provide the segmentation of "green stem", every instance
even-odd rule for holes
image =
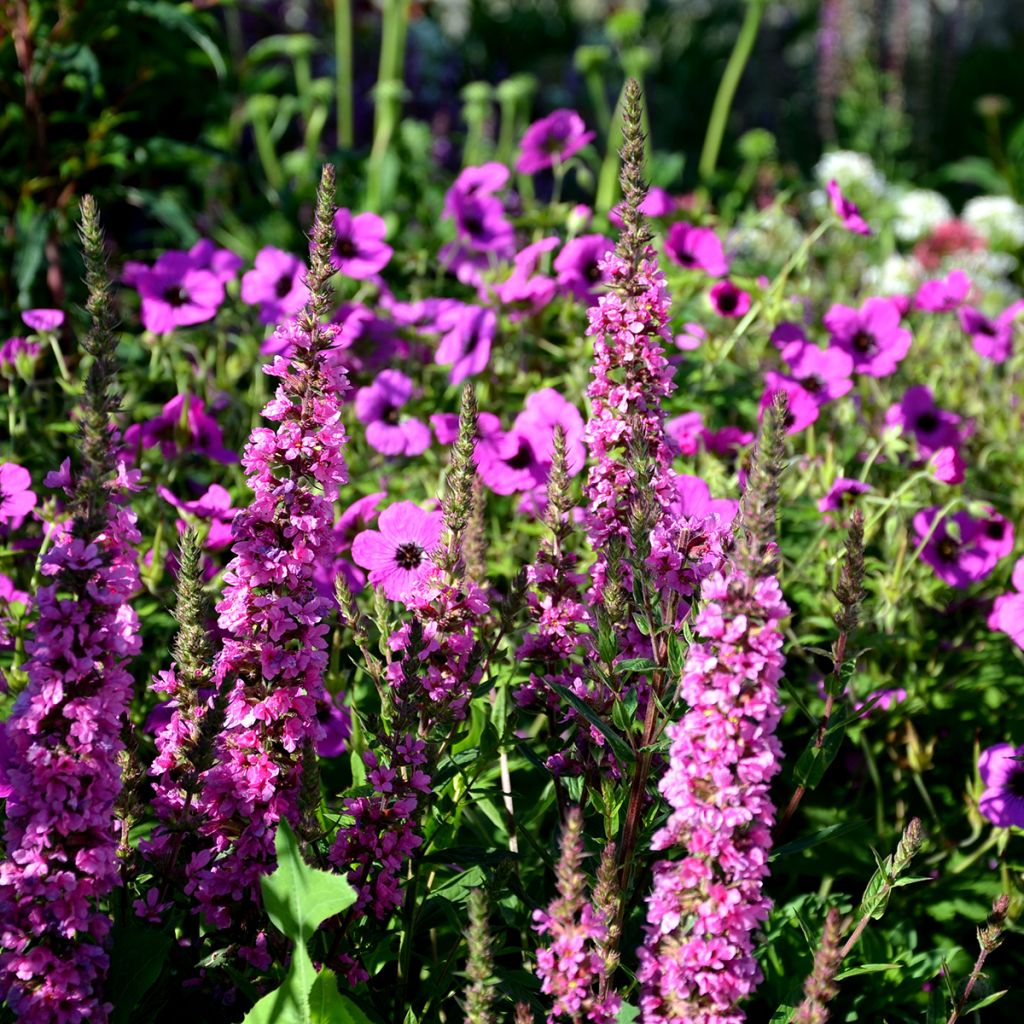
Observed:
[[[351,149],[354,143],[353,112],[353,44],[351,0],[334,0],[334,36],[335,58],[336,112],[336,128],[339,148]]]
[[[767,0],[748,0],[747,10],[716,95],[701,154],[699,165],[700,176],[705,181],[711,178],[715,171],[725,131],[725,127],[738,85],[754,46]]]

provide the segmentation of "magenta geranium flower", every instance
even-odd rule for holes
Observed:
[[[919,385],[907,389],[900,402],[890,407],[886,414],[885,421],[888,425],[898,425],[904,433],[913,433],[923,456],[928,456],[942,447],[958,448],[961,441],[959,428],[960,416],[936,407],[930,388]]]
[[[143,423],[129,426],[124,434],[124,445],[130,450],[137,447],[148,448],[159,445],[163,458],[170,459],[189,453],[207,457],[224,464],[239,462],[238,454],[225,447],[222,431],[215,419],[205,412],[205,403],[196,396],[179,394],[165,404],[160,415]]]
[[[946,277],[923,282],[914,299],[915,308],[930,312],[949,312],[955,310],[966,301],[972,286],[971,278],[962,270],[954,269]]]
[[[571,294],[583,302],[592,302],[597,294],[597,289],[606,279],[601,265],[603,259],[614,249],[614,242],[602,234],[586,234],[567,242],[553,262],[558,289],[564,294]]]
[[[17,370],[20,362],[29,366],[38,358],[40,351],[40,346],[38,342],[27,340],[19,335],[6,339],[0,347],[0,370]]]
[[[713,229],[698,227],[689,223],[679,222],[672,225],[665,242],[665,251],[674,262],[685,268],[700,270],[713,277],[724,277],[728,272],[730,267],[721,242]]]
[[[539,312],[550,302],[556,292],[556,283],[554,279],[538,272],[544,256],[558,246],[560,240],[555,236],[547,236],[525,247],[514,256],[514,266],[511,275],[495,289],[497,297],[504,307],[508,307],[513,320]]]
[[[1000,595],[995,599],[991,613],[986,622],[991,630],[1005,632],[1018,646],[1024,649],[1024,557],[1016,563],[1012,577],[1013,591]]]
[[[680,453],[684,456],[694,456],[699,449],[705,430],[702,412],[692,411],[665,421],[665,433],[675,441],[679,448]]]
[[[998,827],[1005,828],[1013,827],[1024,828],[1024,746],[1015,748],[1011,743],[1001,743],[984,750],[979,757],[978,770],[984,789],[979,800],[979,811],[990,821]]]
[[[230,493],[221,485],[213,483],[195,500],[181,500],[167,488],[161,485],[157,487],[157,493],[166,501],[174,507],[209,523],[204,545],[209,550],[218,550],[227,546],[233,538],[231,523],[239,509],[233,507]],[[180,532],[188,525],[183,521],[177,523]]]
[[[370,211],[353,216],[349,209],[341,208],[335,213],[334,222],[336,240],[331,262],[343,275],[362,281],[380,272],[390,261],[394,249],[385,243],[386,225],[382,218]]]
[[[356,594],[362,590],[366,581],[366,573],[344,556],[350,553],[355,538],[358,534],[371,527],[376,518],[380,503],[386,496],[386,492],[374,492],[353,502],[342,514],[333,530],[333,550],[336,556],[331,565],[319,567],[314,575],[320,592],[329,597],[334,598],[334,580],[337,575],[343,576],[351,590]]]
[[[673,196],[664,189],[657,186],[651,186],[646,196],[639,206],[639,211],[646,216],[655,218],[668,216],[676,210],[679,205]]]
[[[562,108],[531,124],[524,134],[521,143],[520,154],[515,169],[522,174],[533,174],[567,160],[594,138],[594,132],[588,131],[580,115],[573,110]]]
[[[732,499],[712,499],[709,485],[703,478],[695,475],[679,474],[674,479],[676,490],[676,498],[673,504],[673,510],[677,515],[702,519],[712,515],[717,515],[723,527],[729,526],[737,514],[739,503]]]
[[[37,496],[31,489],[31,476],[28,470],[14,463],[2,463],[0,467],[0,519],[12,524],[15,520],[19,521],[35,507]]]
[[[576,475],[582,468],[585,460],[584,423],[580,410],[553,388],[544,388],[527,396],[524,407],[515,420],[514,430],[527,439],[536,459],[543,469],[545,480],[553,460],[553,439],[555,426],[562,427],[566,446],[566,468],[569,475]]]
[[[279,323],[298,312],[307,301],[308,291],[304,283],[305,263],[297,257],[272,246],[261,248],[255,258],[255,266],[242,277],[241,296],[243,301],[251,305],[260,305],[260,322],[267,324]]]
[[[827,184],[827,191],[833,211],[848,231],[865,236],[872,235],[872,230],[863,218],[856,204],[844,196],[837,181],[833,179]]]
[[[914,517],[913,527],[919,543],[932,532],[921,553],[921,559],[933,568],[937,576],[950,586],[962,589],[986,577],[994,568],[996,561],[981,541],[982,523],[965,511],[959,511],[936,522],[941,510],[938,506],[920,510]]]
[[[964,306],[958,310],[958,316],[963,330],[970,335],[973,347],[979,355],[996,363],[1003,363],[1009,356],[1012,348],[1014,325],[1017,317],[1024,309],[1024,300],[1013,304],[994,320],[987,317],[974,307]]]
[[[392,504],[380,514],[377,530],[366,530],[355,537],[352,547],[352,557],[357,564],[369,571],[368,579],[371,584],[381,586],[388,599],[405,601],[412,595],[418,582],[429,574],[432,565],[431,556],[439,543],[443,529],[443,519],[441,511],[427,512],[409,500]]]
[[[227,249],[219,247],[210,239],[200,239],[188,251],[188,255],[196,269],[209,271],[223,283],[233,280],[243,263],[241,257]]]
[[[847,394],[852,388],[853,360],[847,352],[837,348],[822,349],[810,341],[792,341],[786,345],[782,352],[782,357],[789,365],[791,375],[816,402],[821,405]]]
[[[965,463],[957,448],[950,446],[938,448],[934,454],[930,463],[935,479],[942,483],[953,485],[962,483],[965,477]]]
[[[514,228],[506,217],[503,202],[496,194],[507,185],[509,171],[504,165],[492,162],[479,166],[464,168],[446,194],[442,217],[453,219],[460,242],[475,250],[494,251],[506,255],[514,243]]]
[[[1012,552],[1015,540],[1015,532],[1012,524],[1006,518],[989,506],[985,515],[977,520],[977,546],[989,560],[992,566]]]
[[[728,318],[740,318],[750,310],[751,300],[749,293],[739,288],[730,281],[726,280],[716,283],[710,290],[708,295],[712,310],[720,316]]]
[[[62,310],[50,308],[36,308],[27,310],[22,313],[22,320],[29,328],[38,332],[49,332],[57,330],[64,322],[65,316]]]
[[[839,477],[834,482],[828,492],[818,503],[818,510],[825,515],[826,521],[831,522],[831,518],[827,513],[844,511],[852,505],[858,495],[870,492],[872,488],[867,484],[855,479]]]
[[[688,322],[683,325],[683,331],[674,335],[673,341],[677,348],[683,351],[692,351],[698,349],[708,337],[708,332],[700,323]]]
[[[158,334],[169,334],[179,327],[195,325],[213,319],[224,298],[224,285],[212,271],[197,268],[192,257],[186,252],[172,250],[162,254],[151,268],[137,268],[133,282],[141,298],[141,320],[145,328]]]
[[[834,304],[825,315],[824,324],[831,336],[829,344],[848,353],[857,372],[876,377],[891,375],[909,351],[912,339],[909,331],[900,326],[900,307],[889,297],[872,297],[867,299],[859,310],[842,304]]]
[[[358,420],[367,425],[366,438],[371,447],[384,454],[413,456],[421,454],[429,447],[431,438],[429,427],[418,419],[401,416],[399,411],[412,396],[414,389],[413,381],[402,372],[394,369],[382,370],[372,385],[360,388],[355,395],[355,409]]]
[[[461,303],[449,308],[438,317],[438,326],[444,332],[435,354],[435,364],[451,366],[449,380],[453,385],[461,383],[465,378],[482,372],[488,364],[492,345],[497,329],[497,316],[493,309]]]
[[[787,396],[787,408],[785,418],[786,434],[797,434],[818,419],[820,408],[820,402],[797,381],[774,371],[768,371],[765,375],[765,388],[760,399],[758,417],[762,420],[766,410],[772,403],[776,394],[783,393]]]
[[[529,434],[515,428],[507,432],[502,429],[498,417],[491,413],[483,412],[478,417],[478,437],[474,453],[475,461],[480,478],[495,493],[505,495],[531,490],[544,482],[546,475],[543,465],[536,452]]]

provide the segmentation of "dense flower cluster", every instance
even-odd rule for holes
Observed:
[[[773,734],[781,712],[777,689],[783,666],[780,620],[789,613],[775,577],[752,579],[736,569],[705,579],[702,590],[703,605],[694,626],[703,641],[692,646],[682,677],[681,696],[691,709],[666,731],[671,741],[669,767],[659,787],[671,809],[670,817],[651,842],[655,850],[679,849],[679,859],[657,861],[648,906],[645,945],[639,950],[642,1020],[675,1024],[739,1024],[745,1017],[736,1004],[753,990],[761,975],[753,956],[755,930],[766,920],[770,904],[761,887],[767,875],[773,811],[768,785],[777,770],[781,749]]]
[[[5,725],[3,769],[9,791],[5,806],[4,859],[0,867],[0,997],[28,1024],[77,1024],[80,1020],[105,1021],[111,1008],[103,996],[111,921],[96,905],[119,884],[118,845],[113,808],[121,787],[122,732],[133,691],[127,660],[139,651],[138,620],[128,602],[139,586],[134,546],[140,539],[133,513],[119,503],[112,489],[99,532],[86,536],[74,525],[60,532],[40,569],[49,582],[35,593],[37,616],[32,638],[27,642],[29,681]],[[48,479],[75,494],[66,471]]]
[[[236,919],[239,899],[259,904],[259,877],[273,864],[275,826],[283,816],[296,823],[304,753],[320,736],[318,709],[325,696],[322,679],[327,660],[326,619],[332,604],[317,588],[316,571],[332,557],[333,503],[347,475],[342,452],[346,439],[338,402],[348,388],[345,372],[324,357],[333,331],[320,329],[309,335],[290,326],[291,359],[279,355],[265,370],[282,381],[262,415],[278,426],[255,428],[242,458],[254,495],[251,504],[233,518],[235,558],[227,570],[225,595],[218,605],[219,623],[227,637],[215,663],[212,683],[228,693],[223,727],[216,741],[214,766],[202,774],[194,805],[195,820],[208,845],[193,855],[187,865],[188,887],[210,925],[223,929]],[[163,735],[171,743],[184,732],[172,723]],[[158,856],[168,837],[156,837],[152,854]]]

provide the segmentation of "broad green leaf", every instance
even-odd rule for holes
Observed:
[[[794,769],[794,779],[798,784],[812,790],[820,783],[828,767],[833,761],[839,750],[851,715],[844,706],[840,705],[834,709],[820,747],[815,746],[816,737],[812,737],[799,759]]]
[[[773,860],[797,853],[861,828],[867,823],[864,819],[851,822],[846,822],[828,827],[779,847],[772,853],[770,859]]]
[[[796,1006],[788,1004],[782,1004],[776,1010],[770,1019],[769,1024],[789,1024],[796,1010]]]
[[[150,926],[133,916],[114,930],[114,943],[108,982],[108,993],[115,1008],[111,1019],[114,1024],[131,1024],[132,1014],[142,1003],[144,995],[158,979],[173,938],[169,931]]]
[[[902,969],[905,965],[901,963],[873,963],[862,965],[837,973],[835,977],[836,981],[865,974],[878,973],[890,970],[895,970]]]
[[[963,1014],[966,1017],[994,1003],[1006,995],[1009,989],[995,992],[966,1007]]]
[[[310,1024],[375,1024],[348,996],[339,992],[335,973],[325,968],[318,974],[310,995]]]
[[[639,1009],[630,1003],[624,1002],[621,1005],[614,1024],[631,1024],[639,1018]]]
[[[277,867],[273,873],[261,879],[264,906],[273,924],[295,944],[290,967],[280,987],[260,1000],[245,1017],[243,1024],[311,1024],[310,993],[317,977],[305,944],[323,920],[342,912],[355,901],[357,895],[344,877],[311,867],[303,860],[298,842],[287,822],[281,820],[276,837]]]

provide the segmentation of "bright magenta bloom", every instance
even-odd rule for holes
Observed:
[[[36,495],[31,489],[31,477],[27,469],[13,463],[2,463],[0,467],[0,520],[19,520],[34,508],[36,503]]]
[[[856,204],[844,196],[836,180],[832,178],[827,185],[827,190],[833,211],[848,231],[865,236],[871,235],[872,231],[862,216]]]
[[[1024,746],[1016,748],[1010,743],[1002,743],[986,749],[979,757],[979,773],[985,788],[979,800],[979,811],[998,827],[1006,828],[1013,827],[1024,828]]]
[[[522,174],[533,174],[567,160],[595,137],[593,131],[587,131],[581,116],[573,110],[562,108],[535,122],[527,129],[522,138],[520,155],[515,169]]]
[[[416,584],[428,575],[432,566],[431,555],[439,543],[443,529],[442,513],[438,511],[428,513],[410,501],[403,501],[391,505],[379,515],[378,529],[364,531],[356,536],[352,545],[352,557],[356,563],[369,571],[369,583],[382,587],[388,599],[406,601],[411,597]]]
[[[723,277],[728,273],[729,265],[721,241],[712,228],[703,228],[683,222],[672,224],[665,242],[666,253],[676,263],[685,268],[701,270],[713,277]]]
[[[382,218],[370,211],[353,216],[349,210],[343,208],[336,211],[334,219],[336,241],[332,258],[333,265],[344,275],[359,280],[366,279],[380,272],[389,262],[393,252],[392,248],[384,242],[386,226]]]

